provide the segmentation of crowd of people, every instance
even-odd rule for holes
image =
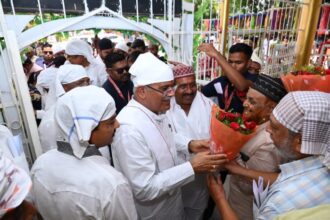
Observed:
[[[39,124],[38,128],[43,154],[34,162],[29,175],[10,159],[10,153],[0,149],[0,171],[1,175],[0,194],[0,219],[20,219],[21,215],[28,219],[93,219],[132,220],[136,219],[151,220],[199,220],[210,219],[214,209],[218,210],[223,220],[244,219],[303,219],[308,216],[312,219],[327,219],[330,214],[330,94],[316,91],[287,92],[281,80],[270,76],[253,72],[255,65],[252,60],[253,49],[243,42],[232,45],[227,59],[210,44],[202,43],[198,49],[217,61],[224,74],[198,90],[194,68],[184,64],[166,60],[158,55],[158,46],[154,44],[146,46],[143,40],[137,39],[130,45],[123,43],[114,44],[107,38],[98,41],[96,58],[89,43],[77,39],[69,41],[66,48],[54,49],[49,43],[43,46],[44,57],[37,57],[31,52],[23,64]],[[235,159],[229,160],[225,153],[212,154],[210,150],[210,132],[211,114],[213,105],[217,105],[222,109],[243,114],[246,119],[256,122],[257,126],[254,137],[245,144]],[[0,131],[0,139],[5,147],[10,137],[9,130]],[[222,184],[227,181],[229,187],[226,191]]]

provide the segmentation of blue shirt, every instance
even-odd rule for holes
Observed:
[[[219,107],[223,109],[225,108],[225,98],[224,96],[227,85],[228,87],[228,97],[230,96],[232,92],[234,92],[233,97],[227,110],[233,109],[234,112],[242,113],[243,111],[243,103],[234,90],[236,90],[235,88],[226,76],[222,76],[215,79],[203,87],[201,91],[207,97],[217,96]],[[243,74],[244,78],[253,82],[257,79],[258,75],[249,73],[250,72],[247,72]]]
[[[330,204],[330,171],[322,163],[324,156],[311,156],[306,158],[289,163],[280,166],[281,172],[278,178],[273,184],[270,189],[265,200],[259,209],[255,219],[259,220],[264,219],[270,220],[283,213],[298,209],[303,209],[317,206],[323,204]]]

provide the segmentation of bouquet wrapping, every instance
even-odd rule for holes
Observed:
[[[244,117],[237,113],[227,112],[224,111],[214,104],[212,108],[211,119],[211,123],[210,127],[211,139],[210,149],[212,153],[223,153],[227,154],[227,158],[230,160],[234,159],[244,145],[246,143],[255,135],[255,131],[257,126],[255,122],[249,122],[244,119]]]

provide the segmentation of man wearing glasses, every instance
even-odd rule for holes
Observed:
[[[42,46],[42,50],[43,56],[36,59],[36,64],[45,69],[52,65],[54,56],[53,55],[52,45],[48,43],[46,43]]]
[[[120,53],[111,53],[105,57],[104,61],[106,66],[106,70],[108,74],[108,78],[103,85],[103,88],[114,98],[116,106],[116,114],[118,114],[121,110],[130,100],[133,94],[133,84],[130,79],[130,75],[128,71],[129,67],[125,56]]]
[[[134,86],[134,97],[122,110],[117,117],[121,126],[117,129],[112,146],[113,157],[115,168],[124,174],[127,178],[132,188],[139,219],[176,220],[185,219],[186,216],[182,200],[181,187],[194,180],[196,173],[216,172],[227,160],[224,154],[215,155],[211,155],[207,152],[197,153],[193,158],[186,162],[180,163],[177,154],[177,149],[175,144],[173,131],[165,113],[170,107],[170,101],[174,94],[174,88],[173,73],[170,67],[149,52],[140,55],[129,70]]]
[[[192,152],[201,151],[209,151],[210,127],[211,113],[213,102],[197,90],[196,78],[193,67],[182,64],[178,64],[173,67],[174,78],[176,86],[175,95],[171,100],[171,108],[166,113],[170,121],[175,134],[175,141],[178,151],[178,158],[183,162],[189,161],[193,156]],[[203,213],[207,206],[209,196],[206,181],[206,174],[199,174],[195,176],[195,180],[182,187],[182,195],[183,203],[186,213],[186,219],[193,220],[197,220],[202,219]]]

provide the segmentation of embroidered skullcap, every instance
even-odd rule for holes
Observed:
[[[316,155],[325,155],[324,163],[329,169],[330,167],[330,94],[321,92],[299,91],[288,93],[273,110],[274,117],[283,125],[290,130],[297,133],[301,133],[302,137],[301,150],[300,148],[301,153]]]
[[[194,70],[192,66],[188,66],[183,64],[178,64],[173,67],[173,72],[174,78],[178,78],[183,77],[195,75]]]
[[[66,54],[71,55],[80,55],[85,57],[88,61],[91,64],[95,62],[95,58],[93,57],[93,53],[92,48],[86,41],[79,39],[75,39],[70,41],[69,41],[66,47],[65,52]]]
[[[55,108],[55,121],[58,128],[57,139],[71,144],[74,156],[80,159],[83,157],[86,150],[89,145],[89,141],[93,130],[98,126],[101,121],[107,120],[113,116],[116,110],[115,103],[112,97],[102,88],[91,85],[90,86],[78,87],[71,90],[59,98]]]
[[[170,81],[174,79],[172,70],[168,65],[161,61],[151,53],[147,51],[147,53],[140,54],[137,59],[131,67],[130,66],[129,72],[131,75],[131,79],[135,87],[147,85],[155,83],[165,82]]]
[[[113,48],[113,45],[111,40],[106,38],[104,38],[100,40],[98,44],[98,46],[100,50],[111,49]]]
[[[115,49],[119,49],[127,53],[128,53],[129,49],[129,48],[126,44],[125,42],[120,42],[116,44]]]
[[[5,156],[4,152],[0,148],[0,219],[9,211],[19,206],[23,201],[27,195],[31,187],[31,180],[27,173],[23,170],[15,165],[10,159]]]
[[[258,91],[270,99],[278,103],[287,93],[282,82],[280,78],[274,78],[270,76],[264,74],[260,74],[255,82],[253,83],[252,88]]]

